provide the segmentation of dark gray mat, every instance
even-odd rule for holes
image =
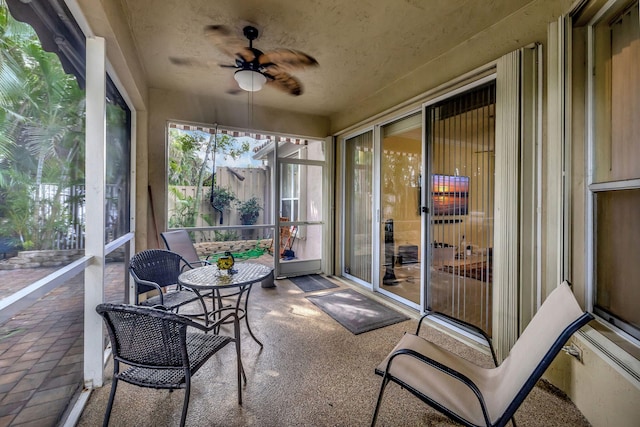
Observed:
[[[310,301],[321,309],[343,326],[355,335],[359,334],[407,320],[410,318],[385,305],[379,303],[354,290],[349,289],[347,290],[330,293],[322,295],[315,295],[307,297]]]
[[[289,278],[295,285],[305,292],[309,292],[314,291],[338,287],[337,285],[323,277],[317,274],[312,274],[314,275],[309,275],[293,277]]]

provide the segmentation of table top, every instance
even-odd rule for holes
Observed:
[[[269,276],[273,269],[261,264],[246,262],[234,264],[234,269],[238,271],[234,274],[230,274],[225,270],[221,270],[215,265],[209,265],[192,269],[184,272],[179,276],[178,281],[181,285],[198,289],[210,289],[232,287],[237,287],[250,284],[261,281]]]

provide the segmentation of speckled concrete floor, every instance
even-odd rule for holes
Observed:
[[[389,353],[405,331],[415,331],[417,320],[413,319],[356,336],[352,334],[304,298],[314,293],[304,293],[288,280],[277,280],[275,288],[254,287],[251,293],[250,308],[250,321],[253,331],[265,345],[262,350],[250,337],[243,326],[242,357],[248,381],[243,390],[243,406],[238,405],[233,346],[228,346],[209,360],[193,378],[191,398],[187,420],[189,426],[369,426],[381,379],[374,373],[374,367]],[[173,426],[179,424],[184,392],[144,389],[120,382],[118,386],[110,426]],[[541,382],[528,397],[516,415],[518,426],[589,426],[587,422],[574,405],[548,384]],[[387,387],[378,422],[378,426],[446,426],[454,424],[393,383]],[[428,326],[420,333],[436,343],[484,365],[491,365],[489,357]],[[109,378],[104,387],[93,392],[79,422],[79,426],[96,426],[102,423],[111,383]],[[337,288],[316,293],[334,292]]]

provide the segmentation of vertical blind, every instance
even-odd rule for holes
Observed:
[[[431,163],[430,202],[430,237],[431,263],[428,301],[431,309],[439,311],[476,325],[491,334],[494,199],[495,99],[495,81],[474,89],[442,101],[427,108],[427,129]]]
[[[372,276],[371,266],[372,254],[372,224],[373,216],[372,212],[373,198],[373,131],[369,131],[360,135],[347,139],[345,143],[345,199],[344,210],[345,214],[344,273],[371,284]]]

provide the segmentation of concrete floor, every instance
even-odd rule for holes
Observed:
[[[308,295],[336,291],[340,288],[309,293],[304,293],[288,280],[277,280],[275,288],[254,287],[251,293],[250,308],[250,321],[254,332],[265,345],[262,349],[253,341],[243,326],[242,357],[248,381],[243,390],[243,406],[238,405],[233,346],[228,346],[209,360],[193,378],[191,398],[187,420],[189,426],[369,426],[381,378],[374,374],[374,368],[394,346],[405,331],[414,331],[417,323],[415,316],[410,320],[359,335],[353,335],[306,299]],[[110,426],[178,426],[184,392],[144,389],[121,382],[118,386]],[[541,381],[524,403],[516,416],[518,426],[586,426],[590,425],[571,402],[547,383]],[[454,424],[396,385],[392,384],[387,387],[378,422],[379,426],[445,426]],[[104,387],[93,391],[79,421],[79,427],[101,425],[111,384],[109,378]],[[429,339],[478,363],[489,366],[491,358],[428,326],[420,333]],[[350,285],[334,279],[342,289]],[[111,365],[105,373],[110,376]],[[557,357],[569,357],[563,353]]]

